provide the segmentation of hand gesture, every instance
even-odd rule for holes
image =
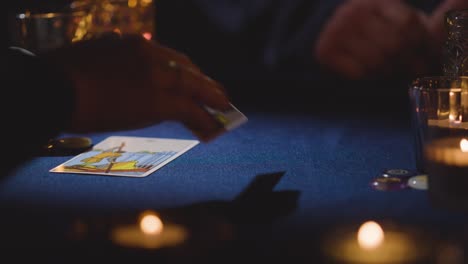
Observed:
[[[181,122],[203,141],[207,141],[219,133],[222,128],[204,109],[203,105],[222,110],[229,108],[229,102],[221,84],[207,77],[187,56],[153,41],[149,41],[141,37],[135,36],[129,36],[121,38],[104,38],[84,41],[75,43],[70,46],[53,51],[43,56],[62,69],[70,76],[75,88],[76,102],[76,110],[71,122],[70,131],[81,132],[131,128],[153,124],[167,120],[172,120]]]

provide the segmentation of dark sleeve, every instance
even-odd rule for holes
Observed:
[[[319,75],[312,51],[313,44],[324,22],[342,0],[240,0],[236,1],[222,0],[213,1],[207,0],[176,1],[168,0],[160,0],[155,2],[156,12],[156,37],[159,41],[185,53],[209,75],[223,83],[234,101],[260,101],[271,102],[273,97],[277,98],[282,102],[285,95],[301,93],[303,82],[318,79]]]
[[[342,0],[315,1],[309,0],[296,0],[278,1],[270,0],[218,1],[201,0],[183,1],[160,0],[156,4],[156,37],[162,42],[177,49],[185,52],[198,64],[211,73],[218,75],[235,72],[237,76],[262,71],[268,72],[273,71],[285,65],[289,67],[296,65],[310,64],[312,55],[311,48],[322,25],[332,11]]]
[[[160,0],[156,3],[157,38],[191,55],[202,63],[207,60],[211,60],[211,63],[216,62],[219,68],[222,61],[228,59],[229,63],[243,62],[252,63],[257,66],[262,65],[268,68],[275,68],[284,65],[302,64],[310,62],[312,54],[312,47],[323,26],[339,5],[343,4],[347,0],[240,0],[236,1],[222,0],[198,0],[184,1]],[[430,12],[442,0],[407,0],[408,4],[425,11]]]
[[[73,90],[71,84],[60,70],[49,65],[38,57],[27,54],[17,49],[6,48],[2,54],[0,75],[2,88],[2,96],[1,111],[3,127],[3,138],[2,151],[7,160],[1,166],[2,176],[16,166],[37,154],[40,147],[66,127],[74,107]]]
[[[314,59],[313,48],[322,29],[337,8],[348,0],[239,0],[235,1],[223,0],[196,0],[184,1],[160,0],[156,3],[156,38],[168,45],[186,53],[208,74],[225,84],[232,100],[236,102],[242,101],[257,107],[268,106],[306,109],[326,112],[341,108],[359,108],[366,112],[372,106],[381,107],[382,102],[407,102],[406,84],[408,80],[394,78],[384,81],[386,87],[382,87],[382,82],[374,79],[367,80],[351,81],[324,68]],[[408,3],[427,12],[431,11],[440,0],[408,0]],[[376,94],[372,92],[377,86],[392,92]],[[308,96],[309,91],[314,91],[314,96]],[[336,96],[336,91],[340,91],[340,96]],[[368,98],[371,93],[374,99]],[[393,87],[403,87],[398,90]]]

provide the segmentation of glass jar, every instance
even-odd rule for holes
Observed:
[[[52,49],[60,47],[64,45],[84,39],[89,27],[90,17],[86,12],[79,10],[66,10],[58,12],[54,12],[32,13],[28,11],[23,13],[16,14],[10,26],[10,38],[13,46],[22,48],[34,53],[40,53]]]
[[[154,22],[155,18],[154,14],[155,8],[152,0],[78,0],[73,3],[74,9],[86,9],[92,18],[91,24],[88,33],[88,38],[90,37],[94,38],[111,32],[123,35],[128,34],[140,34],[147,39],[153,39],[154,31]]]
[[[448,11],[445,15],[445,23],[447,34],[444,50],[444,61],[443,70],[445,75],[452,76],[468,76],[468,9],[462,9],[460,10],[454,10]]]

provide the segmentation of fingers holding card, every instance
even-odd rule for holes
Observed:
[[[204,105],[203,107],[215,120],[219,125],[216,131],[212,131],[208,135],[199,133],[198,131],[192,131],[198,138],[204,142],[209,142],[228,131],[230,131],[237,128],[248,121],[248,118],[233,105],[230,102],[230,108],[226,110],[218,110],[208,106]]]
[[[80,154],[58,166],[50,170],[50,172],[59,173],[66,173],[89,174],[114,176],[143,177],[147,176],[199,144],[199,140],[156,138],[115,136],[111,136],[97,144],[90,150]],[[231,104],[231,108],[226,111],[221,111],[205,106],[206,111],[212,115],[220,124],[224,128],[216,136],[236,128],[247,122],[247,117]]]

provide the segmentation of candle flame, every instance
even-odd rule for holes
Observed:
[[[114,27],[113,32],[120,36],[121,34],[122,36],[122,33],[120,29],[119,28],[115,28]]]
[[[466,139],[462,139],[460,142],[460,148],[462,152],[468,152],[468,140]]]
[[[383,242],[384,238],[384,232],[380,225],[377,223],[373,221],[368,221],[361,225],[359,229],[357,239],[358,239],[358,243],[360,247],[367,250],[371,250],[376,248],[380,246]]]
[[[146,32],[141,35],[147,40],[151,40],[152,38],[152,34],[148,32]]]
[[[162,232],[163,228],[163,224],[161,220],[156,214],[152,213],[147,213],[141,218],[140,223],[140,228],[143,233],[148,234],[158,234]]]

